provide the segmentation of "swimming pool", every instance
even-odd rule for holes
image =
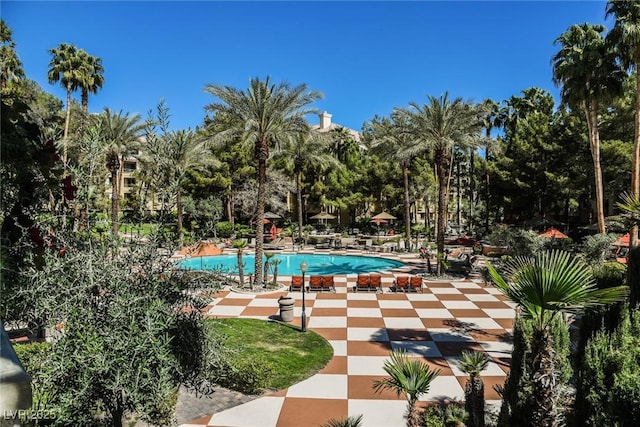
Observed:
[[[278,275],[301,275],[300,263],[304,261],[308,264],[307,274],[355,274],[395,269],[405,265],[399,261],[376,257],[348,255],[308,254],[277,254],[272,259],[282,260],[278,266]],[[226,273],[238,274],[237,255],[221,255],[189,258],[177,263],[182,268],[196,270],[211,270],[218,269]],[[254,254],[243,254],[244,274],[253,274],[255,258]]]

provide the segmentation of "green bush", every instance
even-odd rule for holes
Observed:
[[[586,236],[579,248],[579,256],[589,265],[599,266],[604,263],[608,254],[611,243],[616,239],[613,236],[605,234],[595,234],[597,235]]]
[[[640,425],[640,315],[638,311],[633,311],[630,317],[626,308],[622,312],[621,324],[611,335],[605,331],[598,332],[586,345],[584,358],[578,373],[576,408],[576,425],[595,426],[631,426]]]
[[[231,237],[234,233],[235,231],[234,226],[231,222],[225,221],[220,222],[216,223],[215,227],[216,235],[219,237]]]
[[[533,334],[533,323],[531,319],[518,316],[514,325],[513,340],[514,340],[510,370],[502,390],[502,405],[497,425],[507,427],[530,426],[532,415],[532,402],[537,397],[533,395],[533,375],[534,371],[529,356],[531,352],[531,342]],[[553,339],[553,345],[556,355],[555,365],[557,375],[555,379],[557,388],[567,386],[572,374],[572,368],[569,360],[570,350],[570,340],[568,328],[566,322],[562,317],[556,316],[551,323],[550,332]]]

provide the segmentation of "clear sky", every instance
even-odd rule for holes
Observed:
[[[375,115],[388,115],[394,107],[406,106],[410,101],[425,103],[428,95],[439,96],[448,91],[451,96],[477,102],[489,97],[499,102],[534,86],[549,90],[558,101],[558,91],[551,79],[551,57],[558,50],[553,41],[571,25],[587,22],[613,24],[604,20],[606,1],[353,1],[284,1],[232,2],[210,1],[181,2],[171,1],[1,1],[0,14],[12,30],[17,52],[28,77],[36,81],[46,90],[65,100],[64,89],[47,82],[47,70],[51,56],[47,51],[61,43],[71,43],[104,60],[105,80],[103,88],[88,100],[90,110],[97,113],[107,106],[112,110],[141,114],[144,119],[163,97],[172,115],[171,127],[177,129],[200,125],[206,113],[204,107],[215,99],[203,91],[206,84],[214,83],[246,89],[250,78],[271,76],[273,82],[287,81],[293,85],[304,83],[325,95],[315,106],[334,115],[332,121],[357,130]],[[318,123],[317,117],[308,117],[311,124]]]

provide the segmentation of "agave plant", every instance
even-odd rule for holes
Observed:
[[[469,416],[468,427],[484,427],[484,383],[480,374],[487,366],[489,362],[489,358],[484,352],[476,351],[462,351],[462,359],[459,365],[460,369],[470,376],[465,386],[465,409]]]

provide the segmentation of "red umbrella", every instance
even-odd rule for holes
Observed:
[[[552,227],[551,227],[544,232],[539,234],[540,237],[546,238],[565,239],[569,238],[567,235],[556,229]]]
[[[624,235],[623,235],[613,242],[612,245],[617,246],[623,246],[628,247],[630,244],[630,234],[628,233]]]
[[[275,240],[277,236],[277,229],[275,225],[276,224],[272,224],[271,229],[270,227],[270,232],[272,240]]]

